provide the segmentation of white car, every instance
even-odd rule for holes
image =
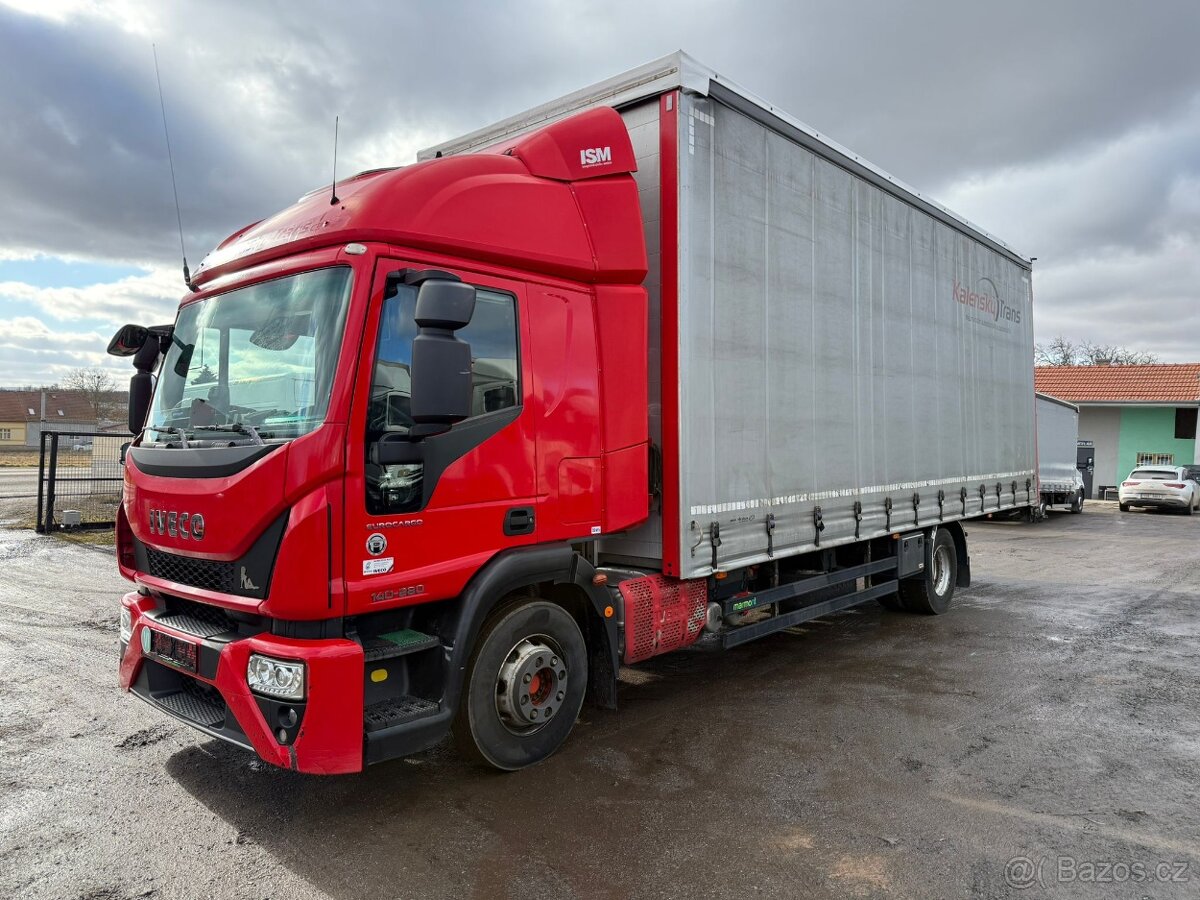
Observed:
[[[1182,467],[1154,466],[1144,466],[1136,469],[1121,484],[1118,491],[1119,509],[1124,512],[1133,507],[1146,507],[1183,510],[1188,516],[1200,507],[1200,484]]]

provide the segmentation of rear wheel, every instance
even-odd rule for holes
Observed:
[[[1084,503],[1084,496],[1082,490],[1076,493],[1070,508],[1071,513],[1078,514],[1083,513]]]
[[[921,576],[901,581],[899,587],[899,598],[906,610],[933,615],[942,614],[948,611],[953,596],[957,578],[957,555],[951,535],[945,529],[938,529],[934,538],[926,570]]]
[[[1119,510],[1122,512],[1127,512],[1130,510],[1130,506],[1125,503],[1119,503]]]
[[[588,658],[584,637],[574,618],[559,605],[524,596],[497,611],[485,624],[471,657],[453,730],[458,748],[466,758],[509,772],[540,762],[554,753],[570,734],[583,702],[588,676]]]

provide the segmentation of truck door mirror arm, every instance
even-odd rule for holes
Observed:
[[[424,459],[424,439],[450,432],[450,425],[416,425],[407,433],[393,433],[384,435],[371,447],[371,461],[377,465],[397,465],[422,463]]]

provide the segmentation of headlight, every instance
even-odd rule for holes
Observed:
[[[252,691],[262,694],[285,699],[302,700],[305,695],[305,664],[301,662],[280,660],[256,654],[252,654],[249,658],[247,670],[247,682]]]
[[[119,633],[121,642],[127,643],[131,639],[132,629],[132,617],[129,607],[121,606],[119,614]]]

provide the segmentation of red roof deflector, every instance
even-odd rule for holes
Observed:
[[[626,130],[618,113],[610,107],[601,107],[575,115],[523,137],[499,151],[524,161],[531,174],[561,181],[576,181],[615,174],[636,172],[637,168],[633,149]]]
[[[632,146],[621,116],[611,108],[599,108],[570,117],[487,152],[430,160],[410,166],[361,175],[337,184],[338,204],[330,206],[330,191],[315,191],[281,213],[234,233],[202,261],[193,278],[201,286],[219,276],[278,257],[338,244],[374,241],[486,261],[586,282],[641,284],[647,265],[637,188],[631,173],[637,169]]]

